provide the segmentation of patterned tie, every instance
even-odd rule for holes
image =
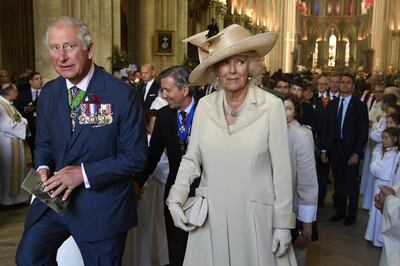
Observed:
[[[77,113],[75,109],[73,107],[70,111],[71,125],[72,132],[74,132],[74,131],[76,124]],[[74,86],[70,88],[71,96],[72,96],[72,100],[76,97],[79,91],[79,88],[75,86]]]
[[[185,124],[187,120],[187,113],[185,111],[181,111],[180,114],[182,118],[182,125],[186,125]]]
[[[340,102],[340,106],[338,111],[337,120],[337,134],[339,139],[342,139],[342,119],[343,113],[344,97]]]

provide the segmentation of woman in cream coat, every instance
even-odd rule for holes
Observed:
[[[187,40],[199,47],[200,64],[191,74],[189,78],[191,84],[215,83],[219,90],[201,99],[196,110],[188,150],[181,163],[175,183],[168,196],[167,203],[176,226],[190,232],[185,256],[184,265],[196,266],[261,265],[296,265],[292,247],[290,229],[294,227],[295,217],[292,211],[292,180],[289,162],[289,151],[285,116],[282,101],[256,86],[261,78],[261,57],[268,53],[276,42],[277,35],[273,33],[265,33],[253,36],[244,28],[234,24],[207,40],[204,33],[193,36]],[[201,181],[196,193],[204,196],[208,203],[208,216],[202,227],[194,227],[188,224],[182,208],[187,199],[191,183],[201,175]]]

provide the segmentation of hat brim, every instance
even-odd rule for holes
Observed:
[[[278,34],[274,32],[268,32],[248,37],[229,46],[225,48],[220,51],[213,53],[195,68],[191,73],[189,77],[189,81],[191,85],[206,85],[209,81],[202,77],[204,73],[209,67],[222,60],[234,55],[246,52],[255,51],[261,58],[270,52],[274,46],[278,38]]]

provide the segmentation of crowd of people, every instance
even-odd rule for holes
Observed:
[[[40,175],[45,190],[70,202],[66,213],[60,216],[37,198],[31,204],[16,257],[17,265],[53,264],[57,259],[59,265],[69,265],[72,261],[87,264],[124,265],[305,265],[308,244],[318,239],[317,216],[319,208],[325,208],[327,186],[333,177],[334,190],[331,222],[350,226],[356,223],[360,192],[363,196],[361,206],[370,210],[365,236],[374,246],[383,247],[381,265],[395,265],[399,264],[398,217],[400,196],[398,167],[400,163],[400,90],[392,84],[385,84],[379,74],[367,75],[360,73],[356,77],[349,73],[283,73],[279,71],[267,78],[263,74],[262,58],[274,47],[277,37],[275,33],[250,34],[244,27],[234,24],[218,32],[211,39],[207,31],[184,40],[199,47],[200,64],[193,70],[181,65],[169,67],[161,71],[157,79],[155,67],[149,62],[117,79],[93,63],[93,42],[87,26],[83,22],[71,17],[60,17],[50,22],[46,34],[50,57],[54,68],[60,76],[43,87],[41,73],[30,72],[25,86],[16,86],[8,80],[6,71],[0,71],[0,162],[1,168],[0,205],[10,205],[28,201],[31,196],[19,189],[25,173],[24,139],[32,152],[33,166]],[[75,245],[60,246],[69,238]],[[205,55],[205,42],[212,53]],[[67,254],[79,254],[77,261]]]

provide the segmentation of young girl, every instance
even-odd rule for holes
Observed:
[[[386,126],[389,127],[399,128],[400,126],[400,112],[396,112],[388,115],[386,119]]]
[[[375,150],[373,154],[370,169],[371,173],[375,176],[374,195],[378,193],[380,185],[391,186],[398,180],[393,180],[393,170],[399,147],[399,131],[397,128],[389,127],[382,131],[382,149],[379,151]],[[383,246],[383,239],[381,231],[381,224],[382,216],[379,210],[373,207],[369,211],[369,219],[365,239],[371,241],[374,246],[381,247]]]
[[[362,208],[369,210],[373,205],[372,203],[374,195],[374,186],[375,178],[369,170],[369,166],[372,158],[372,154],[376,151],[374,150],[380,151],[382,146],[381,145],[382,139],[381,141],[382,132],[386,127],[386,122],[387,116],[392,113],[396,112],[398,98],[392,94],[385,94],[382,99],[382,109],[383,113],[375,127],[370,129],[369,141],[367,145],[364,157],[364,161],[362,171],[362,177],[360,187],[360,193],[363,194]]]

